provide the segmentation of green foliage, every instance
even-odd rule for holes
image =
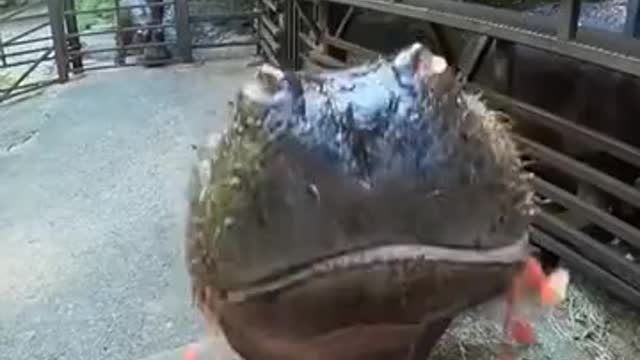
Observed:
[[[83,14],[78,15],[78,25],[80,30],[85,30],[99,23],[112,23],[114,16],[113,12],[99,12],[101,13]],[[75,4],[78,11],[84,11],[111,8],[115,7],[115,0],[76,0]]]

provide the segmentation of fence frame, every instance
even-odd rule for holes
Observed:
[[[189,0],[159,0],[155,2],[147,2],[143,5],[120,6],[118,0],[114,0],[115,7],[78,11],[75,6],[75,0],[44,0],[47,6],[47,12],[42,14],[26,15],[2,20],[3,23],[44,19],[42,23],[9,39],[0,39],[0,69],[27,65],[31,65],[8,89],[0,89],[0,104],[7,99],[50,85],[69,81],[71,74],[79,74],[86,71],[113,68],[120,66],[153,65],[163,65],[179,63],[190,63],[194,61],[193,49],[256,45],[257,52],[262,52],[260,44],[262,36],[258,33],[264,27],[258,26],[254,29],[256,33],[254,40],[219,43],[194,44],[191,25],[198,22],[214,20],[245,19],[249,21],[260,20],[262,16],[260,9],[262,0],[256,0],[256,10],[223,14],[190,14]],[[113,12],[118,16],[121,9],[153,8],[160,7],[175,6],[174,20],[173,24],[157,23],[120,28],[116,22],[114,29],[84,32],[79,32],[77,16],[83,14]],[[165,41],[148,41],[143,43],[88,50],[81,48],[80,37],[141,30],[153,31],[168,28],[174,28],[176,32],[176,44]],[[163,46],[175,46],[175,52],[168,59],[144,61],[133,64],[86,66],[83,61],[84,56],[92,53],[107,52],[122,50],[146,49]],[[56,68],[56,79],[24,85],[24,80],[44,61],[55,60]],[[4,52],[7,47],[32,43],[39,41],[50,41],[50,45],[42,48],[10,53]],[[42,51],[46,52],[36,59],[10,63],[6,60],[13,56],[40,53]],[[46,27],[50,28],[51,36],[22,40],[29,35]]]

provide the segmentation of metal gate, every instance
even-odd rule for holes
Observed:
[[[640,180],[640,149],[540,108],[513,98],[510,89],[514,46],[523,46],[606,68],[620,78],[640,80],[640,17],[637,0],[630,0],[624,32],[619,34],[578,27],[579,0],[563,0],[558,18],[539,16],[524,17],[516,12],[487,6],[448,0],[281,0],[279,6],[287,10],[285,35],[280,43],[287,66],[298,69],[316,70],[342,68],[350,64],[378,58],[381,52],[345,40],[342,35],[355,13],[364,10],[393,15],[425,24],[424,32],[431,46],[440,47],[450,60],[467,78],[469,89],[482,91],[484,97],[496,108],[507,111],[517,122],[536,125],[599,153],[626,170],[633,171]],[[636,306],[640,306],[640,188],[628,179],[623,179],[614,171],[594,163],[579,159],[560,148],[555,148],[522,132],[514,135],[526,159],[535,161],[533,184],[540,202],[540,211],[531,230],[532,242],[558,256],[616,296]],[[611,198],[612,205],[629,207],[635,211],[636,218],[625,218],[581,196],[578,189],[588,186]],[[490,84],[477,76],[480,68],[489,68],[493,75]],[[461,47],[447,46],[455,32],[463,33]],[[552,178],[540,168],[551,169],[561,175]],[[493,51],[493,59],[487,59],[488,51]],[[387,33],[392,39],[397,34]]]
[[[45,66],[54,67],[54,47],[53,36],[51,32],[51,21],[45,4],[37,3],[16,10],[0,18],[0,102],[36,91],[59,81],[57,73],[49,71],[41,71]]]
[[[261,4],[247,0],[243,9],[234,1],[231,8],[206,8],[213,2],[192,0],[113,0],[112,6],[86,10],[77,9],[75,0],[45,0],[40,7],[40,13],[0,20],[0,24],[13,23],[27,24],[27,28],[6,38],[0,30],[0,76],[7,70],[22,66],[28,67],[22,71],[12,71],[16,76],[8,85],[2,86],[0,81],[0,102],[57,83],[63,83],[69,80],[70,76],[93,70],[100,70],[125,66],[158,66],[193,61],[193,49],[200,49],[242,46],[255,46],[259,49],[260,13]],[[249,28],[248,34],[241,39],[204,41],[194,38],[194,31],[199,24],[218,24],[232,21],[241,22]],[[105,17],[114,19],[110,27],[86,31],[78,27],[78,16],[101,14]],[[36,68],[47,61],[56,69],[47,79],[30,82],[26,81]],[[35,48],[12,50],[17,47],[38,44]],[[137,61],[131,61],[131,56],[137,56]],[[32,26],[27,22],[40,21]],[[98,45],[85,46],[89,43]]]

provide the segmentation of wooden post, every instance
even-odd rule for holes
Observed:
[[[188,0],[175,0],[175,16],[177,39],[177,46],[179,55],[183,62],[193,62],[192,43],[192,36],[189,21],[189,13]]]
[[[74,12],[74,14],[69,14],[65,16],[65,19],[67,31],[68,34],[78,34],[79,32],[77,22],[77,16]],[[82,73],[83,69],[82,55],[74,55],[71,60],[73,70],[74,74]],[[69,38],[69,48],[75,52],[81,50],[81,45],[79,37],[75,36]],[[66,4],[65,9],[69,11],[75,11],[75,0],[66,0]]]
[[[58,76],[58,81],[65,82],[69,80],[68,67],[68,56],[67,52],[65,31],[64,24],[64,15],[63,0],[47,0],[48,7],[48,11],[52,36],[53,40],[53,45]]]

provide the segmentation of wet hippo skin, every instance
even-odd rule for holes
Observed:
[[[391,58],[336,72],[320,74],[289,73],[263,65],[255,79],[239,91],[232,125],[212,152],[204,150],[192,177],[190,225],[187,232],[187,258],[195,299],[211,323],[217,322],[234,349],[247,360],[330,359],[406,359],[413,350],[414,359],[426,358],[452,319],[466,309],[500,296],[511,283],[511,279],[529,253],[527,232],[531,211],[531,191],[513,143],[496,115],[474,97],[460,91],[444,60],[417,43]]]
[[[219,308],[220,323],[230,344],[247,360],[330,359],[342,360],[371,359],[406,359],[410,348],[423,330],[421,322],[428,322],[427,332],[422,335],[419,352],[424,360],[448,326],[454,314],[460,310],[488,300],[503,291],[511,276],[518,266],[502,265],[478,265],[470,276],[468,267],[462,273],[460,265],[442,263],[422,264],[415,263],[392,266],[381,264],[373,268],[347,271],[311,281],[294,288],[241,303],[223,303]],[[436,309],[452,309],[440,312]]]

